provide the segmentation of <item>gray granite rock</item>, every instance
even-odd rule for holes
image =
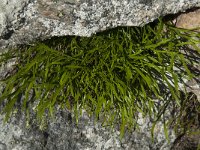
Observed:
[[[114,129],[114,131],[112,131],[107,128],[101,126],[100,123],[94,124],[92,120],[88,118],[86,114],[81,117],[78,126],[71,120],[71,114],[66,110],[58,110],[55,116],[55,120],[48,120],[40,126],[37,126],[36,119],[32,113],[29,122],[25,122],[24,118],[24,114],[15,114],[7,124],[3,125],[3,116],[0,116],[0,150],[65,150],[158,150],[169,150],[172,145],[173,141],[175,140],[175,136],[173,132],[170,132],[169,136],[170,140],[169,143],[166,139],[161,122],[155,127],[155,135],[154,142],[152,142],[150,131],[152,125],[150,119],[141,117],[137,120],[140,124],[140,129],[133,132],[126,132],[124,138],[120,141],[120,134],[118,129]]]
[[[178,12],[183,11],[192,7],[200,7],[200,0],[130,0],[1,0],[0,11],[0,49],[4,49],[10,47],[16,46],[18,44],[30,44],[35,41],[49,38],[53,36],[73,35],[86,36],[90,36],[95,33],[101,31],[119,26],[141,26],[150,22],[161,16],[168,14],[173,14]]]

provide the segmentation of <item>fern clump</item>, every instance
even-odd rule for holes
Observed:
[[[5,62],[11,58],[17,58],[17,63],[13,69],[14,73],[9,74],[2,79],[4,85],[0,98],[0,102],[6,103],[2,112],[6,114],[6,120],[10,117],[20,98],[21,108],[25,111],[32,109],[33,103],[37,102],[36,111],[38,118],[42,119],[44,114],[48,112],[52,117],[54,113],[54,108],[57,104],[70,110],[75,116],[77,122],[79,117],[84,109],[91,116],[95,116],[95,120],[101,118],[104,124],[113,126],[120,123],[121,134],[126,127],[132,127],[137,125],[137,121],[138,113],[142,113],[143,116],[151,116],[155,121],[161,118],[165,112],[166,107],[173,100],[178,107],[181,104],[179,83],[183,83],[184,79],[190,79],[196,75],[191,72],[190,66],[194,64],[196,59],[194,59],[187,53],[193,53],[199,59],[199,50],[197,46],[200,36],[198,32],[175,28],[172,24],[166,23],[160,20],[156,25],[149,24],[143,27],[122,27],[114,29],[89,37],[67,37],[55,38],[29,47],[25,49],[21,49],[2,54],[1,58],[1,62]],[[170,92],[172,100],[166,99],[166,97]],[[188,45],[193,46],[193,49],[189,49]],[[197,39],[191,38],[196,37]]]

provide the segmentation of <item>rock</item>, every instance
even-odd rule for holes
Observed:
[[[189,29],[194,29],[198,28],[197,32],[200,32],[200,9],[198,8],[194,8],[190,10],[180,14],[178,16],[174,21],[176,25],[176,27],[180,28]],[[198,80],[193,79],[187,82],[188,87],[186,87],[186,90],[189,92],[194,92],[192,93],[196,94],[198,100],[200,103],[200,83],[196,81]],[[200,63],[196,63],[198,64],[194,64],[194,66],[190,68],[193,68],[200,73]],[[196,45],[200,48],[200,42]],[[200,80],[200,75],[198,78],[199,82]],[[192,45],[191,48],[192,49],[193,49]],[[197,38],[195,37],[194,37],[195,39]],[[199,60],[196,61],[199,62]]]
[[[191,9],[190,11],[183,13],[182,13],[177,17],[176,22],[176,26],[180,28],[184,28],[189,29],[199,28],[200,26],[200,9],[194,8],[195,9]],[[200,29],[198,30],[199,32],[200,30]]]
[[[19,44],[30,44],[37,40],[41,40],[49,38],[53,36],[73,35],[86,36],[91,36],[91,35],[101,31],[119,26],[142,26],[154,20],[160,16],[163,16],[169,14],[173,14],[194,7],[200,7],[200,0],[179,0],[181,1],[173,0],[125,0],[121,1],[117,0],[112,0],[108,1],[102,0],[1,0],[0,11],[0,49],[10,48],[15,46]]]
[[[126,132],[124,138],[120,141],[120,134],[118,129],[114,129],[114,131],[112,131],[107,128],[103,127],[98,123],[94,125],[93,121],[85,116],[81,117],[78,125],[71,121],[70,113],[66,110],[58,110],[55,116],[55,119],[44,122],[43,126],[38,126],[36,122],[34,115],[30,115],[30,124],[24,121],[24,114],[16,114],[5,126],[3,123],[3,116],[0,116],[0,150],[42,150],[40,149],[49,150],[109,150],[150,150],[169,150],[173,143],[175,139],[175,135],[171,130],[169,137],[170,141],[168,142],[164,134],[163,127],[160,122],[155,128],[155,135],[154,142],[152,142],[150,130],[152,125],[148,117],[143,119],[141,115],[139,119],[141,130],[137,130],[134,132]]]

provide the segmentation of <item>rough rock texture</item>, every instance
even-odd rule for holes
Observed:
[[[176,26],[180,28],[184,28],[189,29],[199,28],[200,26],[200,9],[196,8],[192,9],[190,11],[183,13],[177,17],[176,22]],[[198,31],[200,32],[200,28]]]
[[[167,14],[173,14],[194,7],[200,7],[200,0],[130,0],[1,0],[0,11],[0,49],[4,49],[8,47],[16,46],[18,44],[29,44],[36,40],[39,40],[49,38],[53,36],[72,35],[86,36],[90,36],[95,33],[109,28],[113,28],[117,26],[141,26],[147,23],[152,21],[160,16],[163,16]]]
[[[2,123],[0,123],[0,150],[65,150],[159,150],[169,150],[175,138],[173,131],[169,135],[170,142],[167,141],[164,135],[163,127],[160,122],[155,128],[155,135],[154,142],[152,142],[150,131],[152,124],[148,118],[143,119],[141,115],[138,120],[141,130],[130,133],[126,133],[124,138],[120,141],[119,134],[120,136],[119,130],[115,129],[113,132],[103,127],[99,124],[94,125],[92,121],[85,115],[81,118],[78,126],[72,122],[70,113],[66,110],[62,111],[59,110],[56,114],[55,120],[49,120],[39,127],[36,123],[36,120],[34,116],[30,116],[30,124],[24,121],[24,114],[17,114],[13,117],[9,123],[5,125]],[[3,120],[3,116],[0,117],[0,122],[4,121]]]

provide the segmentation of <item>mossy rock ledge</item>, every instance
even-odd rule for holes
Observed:
[[[21,109],[23,104],[22,100],[24,95],[19,96],[19,103],[17,103],[12,111],[12,117],[8,119],[5,124],[4,121],[6,117],[4,113],[0,115],[0,150],[128,150],[171,150],[189,148],[197,149],[200,144],[200,107],[199,94],[197,97],[187,86],[188,94],[180,92],[180,98],[184,99],[181,104],[183,109],[177,107],[176,100],[168,105],[166,110],[162,108],[165,112],[161,119],[155,122],[151,115],[144,116],[139,111],[134,117],[136,116],[137,125],[131,131],[126,130],[121,134],[121,124],[115,125],[111,128],[108,126],[102,126],[103,116],[99,115],[98,117],[90,116],[83,109],[77,124],[75,114],[68,108],[61,108],[63,105],[56,103],[53,115],[49,117],[49,113],[45,112],[42,120],[38,119],[35,109],[38,105],[38,101],[35,101],[31,107],[34,107],[28,113]],[[67,37],[81,41],[80,39],[85,37],[86,39],[84,44],[88,42],[86,37],[91,37],[97,35],[101,35],[121,27],[134,26],[138,27],[137,31],[145,29],[145,25],[149,25],[153,29],[159,22],[158,18],[171,14],[175,14],[173,17],[192,8],[197,9],[200,5],[200,0],[122,0],[124,1],[116,0],[17,0],[2,0],[0,7],[0,53],[7,51],[13,52],[14,49],[21,49],[34,46],[40,41],[52,45],[59,39],[63,39]],[[17,62],[27,62],[27,60],[10,59],[9,62],[4,63],[0,61],[0,79],[16,71],[12,66]],[[195,54],[194,66],[190,68],[185,65],[186,69],[185,74],[193,70],[196,66],[199,67],[200,51]],[[184,126],[178,125],[174,128],[172,128],[174,122],[170,122],[172,126],[168,126],[165,123],[177,114],[179,118],[177,122]],[[6,102],[1,99],[4,85],[0,82],[0,112],[5,109]],[[197,39],[200,39],[200,34],[195,32],[194,45],[199,44]],[[192,136],[188,133],[188,126],[191,126]],[[173,94],[163,99],[174,99]],[[200,76],[195,82],[199,88],[199,82]],[[162,100],[158,106],[166,106]],[[152,63],[158,60],[151,58]],[[30,90],[29,99],[33,94]],[[181,140],[187,141],[182,145]],[[198,75],[200,71],[194,69]],[[195,48],[190,45],[186,48]],[[183,114],[178,114],[177,111],[183,112]],[[31,60],[35,54],[30,55]],[[79,56],[80,52],[74,52]],[[182,86],[178,82],[176,86]],[[147,54],[144,52],[145,56],[150,56]],[[88,65],[93,65],[94,61]],[[187,129],[184,131],[183,127]],[[175,62],[175,60],[169,62]],[[125,72],[127,78],[127,72]],[[71,105],[69,101],[68,105]]]

